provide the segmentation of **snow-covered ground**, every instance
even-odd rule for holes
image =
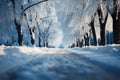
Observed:
[[[73,52],[77,54],[79,54],[85,57],[91,59],[89,60],[97,61],[104,64],[109,65],[109,66],[119,68],[120,71],[120,63],[119,65],[120,57],[120,45],[116,45],[112,44],[114,45],[101,46],[97,47],[94,46],[90,47],[92,46],[88,47],[80,48],[75,48],[71,50]]]
[[[68,49],[50,48],[46,48],[28,47],[24,46],[20,47],[14,46],[6,46],[2,45],[1,47],[0,45],[0,80],[108,80],[120,80],[120,63],[119,65],[120,57],[120,45],[110,45],[103,47],[90,47],[78,48]]]

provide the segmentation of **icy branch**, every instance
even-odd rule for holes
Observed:
[[[45,2],[49,0],[44,0],[42,1],[37,2],[33,3],[35,2],[32,3],[28,6],[23,9],[23,13],[30,8],[43,2]]]

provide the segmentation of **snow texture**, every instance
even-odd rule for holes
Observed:
[[[46,48],[28,47],[24,46],[22,47],[10,46],[6,46],[2,45],[1,47],[0,45],[0,80],[82,80],[107,80],[105,79],[112,80],[119,80],[120,78],[119,73],[120,75],[120,63],[119,65],[120,57],[120,45],[110,45],[103,47],[89,47],[81,48],[68,49]]]

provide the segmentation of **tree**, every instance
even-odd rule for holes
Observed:
[[[110,8],[111,4],[109,3],[108,2],[107,8],[112,17],[113,21],[113,39],[115,44],[120,44],[120,1],[118,0],[113,0],[113,4],[112,8]],[[107,1],[110,2],[109,0]]]
[[[101,7],[101,6],[100,4],[97,10],[99,18],[100,27],[100,31],[101,41],[101,45],[105,45],[106,43],[106,37],[105,34],[106,36],[105,29],[105,28],[108,16],[108,11],[106,14],[104,19],[103,14]]]
[[[38,31],[37,33],[39,41],[39,47],[49,47],[52,45],[49,45],[49,40],[51,39],[55,39],[55,37],[56,31],[54,29],[53,24],[54,26],[54,21],[51,19],[50,18],[55,16],[49,16],[38,19],[37,18],[37,13],[36,15],[36,19],[35,17],[36,24]],[[38,21],[39,20],[41,21]]]
[[[114,6],[114,10],[112,14],[113,22],[113,35],[114,43],[117,44],[119,43],[120,45],[120,10],[117,4],[118,2],[118,0],[113,0],[114,2],[113,1]],[[119,5],[120,5],[120,4],[119,3]],[[119,10],[118,11],[118,9],[119,9]]]
[[[11,0],[13,5],[13,9],[14,19],[14,24],[15,24],[18,35],[18,43],[21,47],[22,43],[22,40],[23,36],[21,32],[21,21],[23,17],[24,16],[19,16],[21,17],[20,20],[21,18],[20,22],[20,24],[17,20],[16,7],[15,0]],[[21,6],[21,9],[23,9],[23,6]],[[22,15],[22,14],[21,13],[21,15]]]
[[[33,45],[35,44],[35,40],[34,40],[33,36],[35,29],[34,31],[35,28],[32,29],[29,24],[26,13],[24,13],[24,14],[27,24],[30,34],[32,46]]]
[[[35,18],[37,29],[38,27],[38,34],[37,32],[39,43],[39,47],[42,47],[41,41],[42,41],[41,37],[41,33],[40,26],[37,20],[37,15],[36,13],[36,18]]]
[[[50,30],[52,29],[53,21],[49,21],[51,22],[48,22],[48,26],[44,26],[46,27],[42,30],[44,31],[41,31],[42,43],[43,44],[42,47],[49,47],[49,38],[54,35],[51,35],[57,32]]]
[[[117,4],[119,0],[113,0],[114,10],[112,14],[110,15],[112,15],[113,23],[113,35],[114,43],[116,44],[120,44],[120,9]],[[120,5],[120,4],[119,3],[119,5]]]
[[[94,17],[93,17],[90,24],[93,35],[94,41],[94,46],[97,46],[97,40],[96,33],[94,25]]]

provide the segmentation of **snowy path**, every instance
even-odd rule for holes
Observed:
[[[107,63],[106,64],[108,68],[108,70],[105,65],[101,66],[103,62],[99,63],[100,62],[96,59],[92,59],[91,61],[91,56],[90,57],[83,55],[89,52],[81,50],[79,50],[79,53],[76,49],[74,50],[50,49],[28,48],[24,47],[22,48],[0,47],[1,52],[0,61],[0,80],[119,80],[120,78],[120,74],[119,69],[116,67],[118,66],[114,67],[113,68],[113,70],[109,69],[112,67]],[[106,59],[112,58],[111,57],[109,54]],[[115,72],[111,72],[115,69],[116,70]],[[95,55],[96,54],[92,54],[90,55]],[[9,54],[9,55],[7,54],[8,52]],[[117,70],[119,71],[117,72],[116,72]],[[114,64],[114,59],[113,62]],[[22,49],[26,49],[24,50]],[[101,57],[100,55],[99,57]],[[118,56],[117,58],[119,58]],[[26,50],[27,49],[27,52]],[[28,53],[25,53],[26,52]],[[80,53],[81,52],[83,53]]]

